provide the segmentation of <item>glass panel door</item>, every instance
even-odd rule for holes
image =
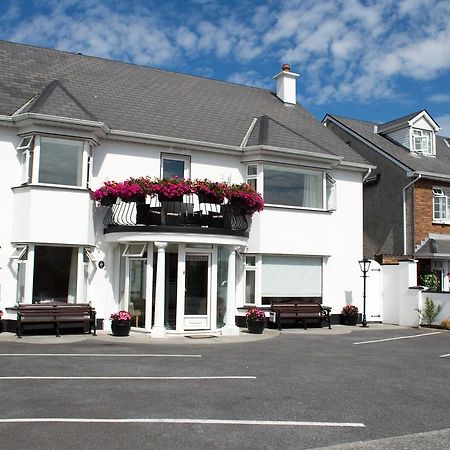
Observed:
[[[129,258],[129,300],[128,311],[132,314],[131,325],[135,327],[144,328],[145,326],[146,296],[146,259],[139,259]]]
[[[184,329],[209,329],[210,324],[209,315],[209,303],[210,299],[209,291],[210,255],[206,254],[186,254],[185,285],[185,318]]]

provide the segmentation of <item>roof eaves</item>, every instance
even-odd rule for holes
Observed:
[[[385,157],[400,167],[404,170],[408,172],[414,171],[413,169],[397,159],[391,155],[386,151],[380,147],[365,138],[346,125],[341,122],[333,116],[327,114],[324,120],[327,118],[331,121],[336,125],[343,129],[353,136]]]

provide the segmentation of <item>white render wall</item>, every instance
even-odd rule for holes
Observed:
[[[89,264],[87,301],[91,301],[98,311],[98,317],[107,319],[110,312],[117,309],[119,302],[119,244],[106,243],[102,223],[106,208],[95,208],[87,191],[67,188],[21,187],[12,191],[10,187],[19,185],[21,170],[19,157],[15,149],[19,140],[15,129],[0,129],[1,178],[0,189],[5,209],[12,217],[0,221],[0,310],[13,305],[16,297],[16,263],[9,259],[13,249],[11,242],[24,242],[66,245],[96,245],[95,257],[105,262],[105,269],[99,269],[97,264]],[[269,207],[261,213],[254,213],[246,252],[258,254],[321,256],[324,262],[323,303],[333,307],[332,313],[337,315],[345,304],[351,303],[361,307],[362,297],[362,284],[358,263],[362,256],[362,172],[346,170],[334,170],[331,174],[336,181],[337,211],[329,212]],[[219,181],[244,182],[245,168],[239,155],[226,155],[214,152],[174,149],[139,143],[109,140],[105,139],[94,150],[92,189],[96,189],[106,180],[123,180],[130,177],[146,176],[160,177],[160,153],[174,153],[191,157],[191,178],[206,178]],[[237,273],[236,301],[242,305],[244,288],[241,273]],[[181,232],[179,242],[184,240]]]
[[[362,235],[363,231],[362,212],[362,173],[334,169],[330,174],[336,181],[336,211],[329,212],[277,207],[266,207],[262,213],[253,215],[252,228],[248,245],[248,253],[265,254],[319,256],[324,257],[325,266],[324,268],[323,303],[332,307],[332,314],[339,314],[343,306],[350,303],[362,308],[362,290],[363,286],[358,262],[362,257]]]

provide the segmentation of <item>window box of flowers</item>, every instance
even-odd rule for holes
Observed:
[[[246,313],[246,321],[249,334],[262,334],[265,326],[265,315],[264,311],[258,308],[250,308]]]
[[[223,202],[229,186],[225,183],[215,182],[205,179],[203,180],[195,180],[193,184],[193,191],[197,194],[199,202],[200,203],[220,204]]]
[[[113,336],[128,336],[131,328],[131,319],[132,315],[126,311],[122,310],[118,312],[111,314],[110,318],[111,322],[111,328]]]
[[[341,314],[341,324],[354,326],[357,324],[358,318],[358,309],[356,306],[352,305],[347,305],[342,309]]]

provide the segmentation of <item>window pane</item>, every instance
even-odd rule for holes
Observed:
[[[313,258],[290,256],[263,256],[262,285],[262,296],[269,297],[273,296],[290,297],[298,297],[307,296],[320,297],[322,294],[322,258]]]
[[[181,160],[177,160],[165,159],[164,157],[163,162],[163,178],[166,179],[171,178],[176,176],[180,178],[184,178],[185,162]]]
[[[48,300],[63,302],[74,302],[76,297],[77,275],[77,257],[78,249],[71,247],[63,247],[35,246],[35,253],[34,271],[33,288],[33,303]]]
[[[247,183],[254,189],[255,189],[256,192],[257,190],[257,179],[247,179]]]
[[[81,186],[82,170],[82,161],[83,143],[80,142],[41,137],[39,171],[39,182],[44,183],[77,186]]]
[[[247,166],[247,174],[250,175],[257,175],[257,165],[251,165]]]
[[[253,270],[247,270],[245,274],[246,276],[245,300],[245,303],[252,304],[256,303],[255,302],[255,271]]]
[[[270,167],[264,167],[264,197],[265,203],[283,205],[304,207],[319,208],[323,208],[323,197],[322,192],[323,188],[322,177],[322,173],[307,173],[289,169]]]
[[[254,256],[246,256],[245,258],[245,262],[246,266],[251,267],[255,267],[256,265],[256,257]]]

